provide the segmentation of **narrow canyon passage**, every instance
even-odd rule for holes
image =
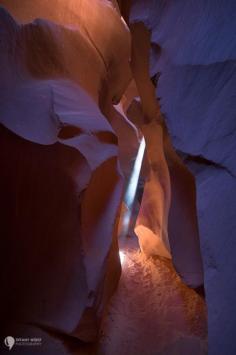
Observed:
[[[236,296],[236,99],[236,21],[236,1],[151,0],[1,0],[0,5],[0,205],[1,218],[0,279],[0,354],[37,355],[236,355],[236,314],[234,307]]]
[[[106,319],[103,325],[100,353],[106,355],[158,355],[187,354],[196,355],[207,354],[207,332],[206,309],[204,299],[193,290],[184,285],[176,273],[170,260],[158,257],[146,259],[144,254],[140,253],[135,239],[127,237],[123,242],[121,247],[122,273],[118,288],[111,301]]]

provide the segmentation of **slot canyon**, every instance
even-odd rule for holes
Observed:
[[[0,334],[0,354],[52,355],[236,355],[236,196],[236,0],[0,0],[0,207],[1,211]]]

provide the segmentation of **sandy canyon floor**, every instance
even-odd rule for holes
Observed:
[[[35,327],[35,336],[43,338],[43,346],[35,350],[22,348],[19,354],[30,355],[34,354],[67,355],[200,355],[207,354],[207,331],[206,308],[204,299],[195,292],[184,285],[176,273],[170,260],[156,257],[148,259],[138,250],[137,238],[124,238],[120,247],[124,255],[122,267],[122,273],[116,293],[112,297],[107,314],[102,325],[100,343],[95,345],[83,345],[75,339],[64,336],[60,336]]]
[[[148,259],[139,251],[135,241],[128,238],[122,244],[123,259],[122,274],[117,291],[112,299],[107,316],[103,325],[101,342],[99,348],[99,353],[106,355],[197,355],[207,354],[207,331],[206,308],[203,298],[183,284],[174,269],[170,260],[162,259],[157,257]]]

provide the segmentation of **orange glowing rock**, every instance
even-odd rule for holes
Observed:
[[[106,91],[114,102],[118,102],[131,78],[131,74],[129,65],[130,53],[130,37],[128,29],[124,22],[109,1],[103,0],[90,1],[84,0],[34,0],[36,1],[23,0],[20,2],[13,0],[2,0],[1,5],[7,8],[16,19],[22,22],[27,23],[40,18],[46,20],[52,21],[66,28],[65,34],[59,35],[60,40],[58,44],[61,48],[61,51],[65,58],[66,69],[72,72],[72,80],[78,79],[83,87],[97,83],[96,90],[93,90],[93,96],[97,97],[102,94],[103,87],[104,83],[106,87]],[[68,42],[62,38],[65,36],[70,39],[72,47],[68,48]],[[99,75],[99,83],[96,81]]]
[[[111,126],[99,109],[98,104],[102,107],[111,104],[112,99],[120,97],[130,78],[129,69],[129,32],[118,14],[109,3],[101,1],[93,2],[83,1],[75,2],[67,1],[37,2],[22,1],[19,9],[17,2],[7,0],[6,5],[16,17],[27,23],[20,26],[4,9],[0,8],[1,38],[1,59],[0,106],[1,164],[6,173],[1,176],[2,196],[5,211],[3,228],[5,237],[2,257],[4,268],[3,273],[12,276],[12,284],[7,284],[5,278],[1,282],[4,289],[2,305],[12,312],[3,315],[6,325],[15,320],[52,328],[59,332],[66,333],[85,341],[92,341],[96,338],[99,324],[104,308],[118,281],[120,270],[117,239],[117,228],[123,188],[123,181],[118,164],[118,146],[116,136]],[[123,125],[130,128],[136,138],[136,130],[122,118]],[[27,288],[21,283],[22,274],[27,281]],[[17,293],[17,301],[9,295]],[[36,17],[45,18],[30,23]],[[14,260],[14,265],[9,265],[9,260]],[[14,188],[15,184],[19,184],[19,190]],[[16,247],[11,250],[12,243]]]

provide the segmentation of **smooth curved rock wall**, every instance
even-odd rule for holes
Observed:
[[[209,339],[209,354],[234,354],[236,350],[235,332],[236,316],[233,310],[236,297],[235,261],[236,247],[235,237],[236,233],[236,191],[235,180],[236,158],[236,53],[235,23],[236,11],[236,1],[166,1],[139,1],[134,1],[131,13],[131,22],[143,21],[152,33],[152,52],[150,76],[160,73],[157,92],[174,147],[186,156],[185,162],[194,175],[196,184],[196,202],[202,254],[204,265],[206,296],[208,307]]]
[[[2,335],[6,336],[3,330],[13,328],[12,336],[19,337],[25,325],[33,324],[45,330],[50,329],[57,334],[69,335],[84,341],[94,341],[98,334],[99,323],[107,303],[118,282],[120,271],[117,237],[118,219],[123,189],[123,181],[118,162],[118,147],[117,138],[107,119],[103,116],[96,103],[104,78],[104,67],[95,65],[96,79],[91,85],[92,76],[80,77],[87,59],[97,64],[98,55],[81,32],[49,21],[39,20],[22,25],[16,22],[5,9],[0,8],[0,36],[1,42],[0,65],[0,116],[1,153],[0,158],[2,169],[0,189],[1,199],[1,220],[3,241],[1,251],[1,279],[2,289],[0,306],[1,318],[3,324]],[[80,53],[83,57],[78,56],[78,46],[84,50]],[[122,35],[114,29],[114,36]],[[120,20],[121,29],[127,30]],[[61,44],[68,55],[61,50]],[[118,21],[116,12],[113,17]],[[55,52],[50,52],[51,45]],[[115,11],[109,7],[108,11]]]

